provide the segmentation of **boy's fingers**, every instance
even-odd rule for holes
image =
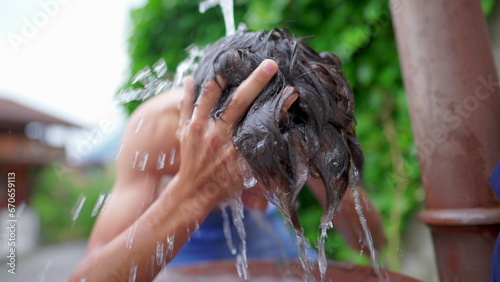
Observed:
[[[276,73],[278,69],[278,66],[275,61],[266,58],[259,66],[237,89],[234,93],[226,109],[220,118],[228,123],[228,124],[233,125],[237,123],[245,113],[256,98],[262,91]]]
[[[196,103],[196,107],[195,107],[193,116],[198,117],[209,117],[213,108],[216,106],[220,99],[225,84],[224,80],[217,78],[217,81],[213,80],[209,80],[204,84],[199,97]]]

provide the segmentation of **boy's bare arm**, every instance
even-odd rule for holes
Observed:
[[[117,175],[116,180],[108,199],[102,209],[92,231],[87,250],[87,254],[91,253],[105,245],[131,225],[152,203],[156,197],[160,177],[165,174],[174,175],[178,169],[180,157],[174,155],[179,146],[175,133],[178,127],[179,112],[178,107],[182,94],[182,89],[174,89],[157,96],[143,103],[133,114],[127,124],[118,153],[117,162]],[[171,156],[173,161],[171,165]]]

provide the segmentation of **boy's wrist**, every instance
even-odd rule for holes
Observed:
[[[162,197],[166,204],[172,205],[176,206],[178,211],[183,219],[188,224],[194,221],[199,221],[204,219],[208,214],[212,210],[224,199],[224,191],[214,183],[196,183],[196,181],[181,179],[180,175],[176,175],[169,184],[167,188],[162,193]]]

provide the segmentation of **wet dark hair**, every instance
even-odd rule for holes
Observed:
[[[279,67],[279,71],[261,93],[235,128],[233,141],[236,149],[240,151],[253,170],[256,177],[267,187],[271,179],[279,187],[270,187],[266,191],[270,200],[280,208],[290,220],[295,228],[301,228],[297,214],[296,197],[307,180],[309,173],[322,179],[326,190],[326,211],[336,210],[349,184],[349,175],[352,163],[356,175],[361,175],[363,166],[363,155],[355,134],[354,102],[352,92],[343,74],[339,58],[332,53],[315,51],[300,39],[296,38],[283,29],[274,29],[270,31],[240,31],[233,35],[222,38],[207,49],[194,75],[197,96],[204,82],[219,75],[228,81],[218,105],[212,111],[213,118],[220,118],[229,98],[234,91],[264,59],[270,58],[276,61]],[[285,100],[295,92],[299,95],[297,100],[284,115],[279,112]],[[326,213],[322,216],[331,220],[334,212]]]

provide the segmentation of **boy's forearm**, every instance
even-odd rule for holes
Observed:
[[[130,276],[136,276],[136,281],[151,281],[165,264],[169,262],[193,232],[197,223],[203,221],[208,214],[216,205],[217,198],[207,200],[207,194],[197,193],[196,189],[186,189],[186,183],[182,183],[175,177],[156,201],[135,222],[106,245],[86,258],[75,271],[69,281],[80,281],[83,277],[90,281],[127,281]],[[156,257],[158,251],[162,252],[161,257]]]

